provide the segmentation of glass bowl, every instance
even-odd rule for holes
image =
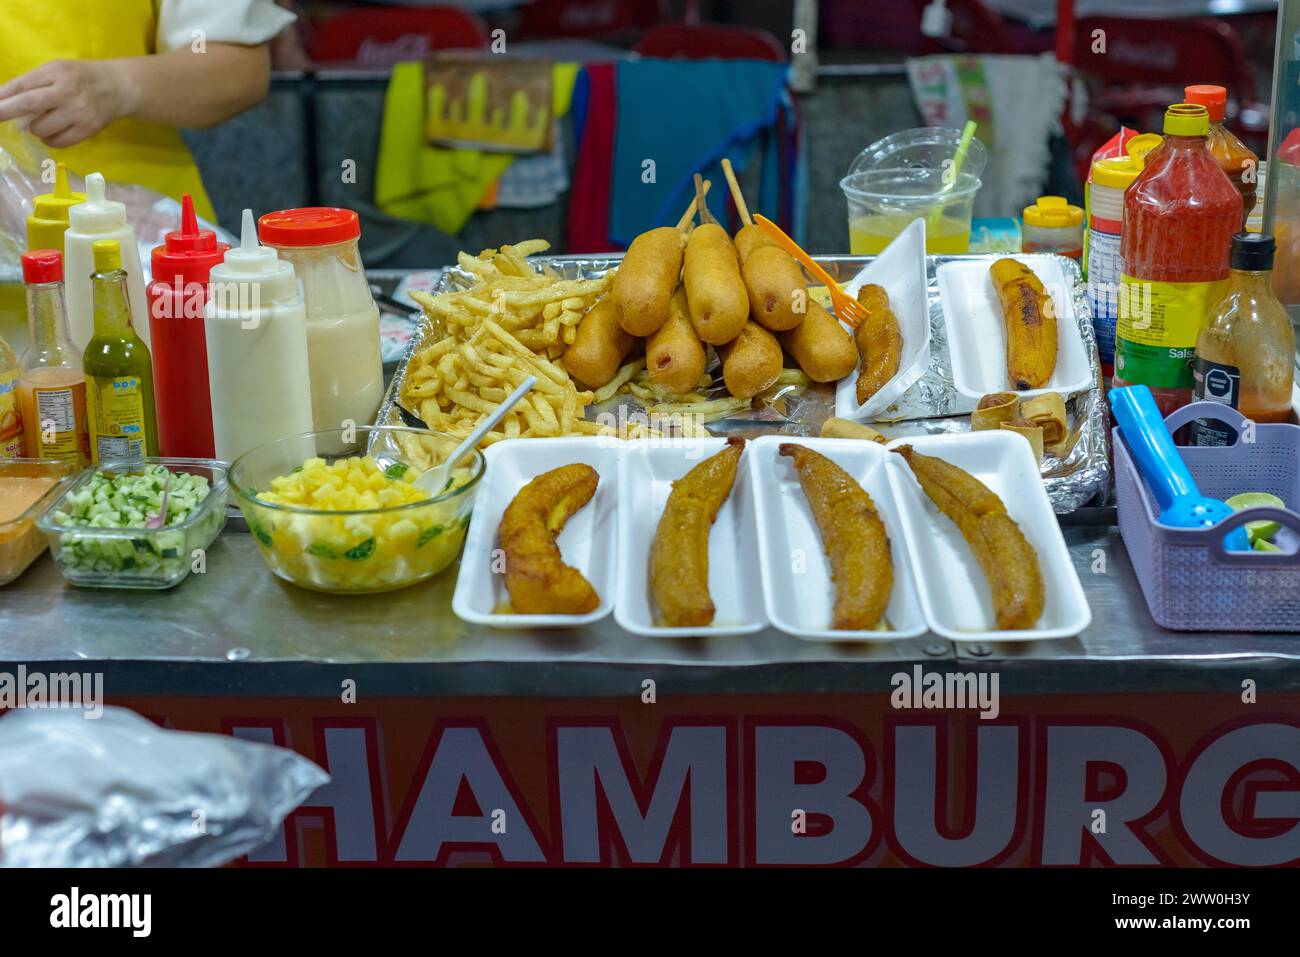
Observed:
[[[128,462],[106,462],[84,471],[38,519],[38,527],[47,536],[52,558],[67,581],[78,586],[103,588],[160,590],[174,587],[190,575],[198,551],[205,551],[224,528],[228,501],[227,470],[225,463],[216,460],[173,457],[148,457]],[[183,521],[157,528],[72,525],[66,518],[75,496],[81,495],[96,475],[139,475],[144,465],[161,465],[173,472],[191,473],[207,480],[210,491]]]
[[[36,519],[59,495],[79,470],[78,466],[61,461],[19,458],[0,461],[0,586],[6,585],[21,575],[46,548],[48,542],[36,526]],[[49,482],[48,487],[20,510],[7,504],[12,502],[9,495],[25,486],[29,489],[33,481],[42,483]],[[31,496],[23,494],[23,501]]]
[[[429,579],[453,563],[461,551],[478,487],[487,463],[476,449],[456,471],[457,485],[431,499],[393,506],[361,510],[326,510],[272,503],[259,497],[276,479],[293,473],[314,457],[329,463],[371,454],[379,467],[392,476],[412,479],[425,469],[441,462],[460,441],[455,437],[421,429],[398,427],[358,427],[309,432],[255,447],[238,458],[231,467],[229,484],[269,569],[280,578],[307,589],[336,594],[363,594],[396,590]]]

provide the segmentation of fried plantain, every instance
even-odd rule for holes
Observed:
[[[1033,627],[1044,610],[1044,587],[1036,554],[998,496],[972,475],[942,459],[917,453],[909,444],[893,449],[907,461],[924,492],[946,516],[955,523],[975,555],[990,585],[997,629],[1025,629]]]
[[[1051,378],[1057,362],[1058,342],[1057,320],[1053,299],[1046,291],[1041,281],[1031,268],[1014,259],[1003,258],[994,262],[990,268],[990,275],[1003,310],[1007,341],[1006,356],[1008,377],[1014,389],[1023,390],[1039,388]]]
[[[501,547],[505,554],[505,579],[513,611],[519,614],[585,614],[596,609],[601,601],[594,588],[581,573],[563,562],[556,539],[569,519],[593,498],[599,481],[598,472],[584,464],[573,464],[554,469],[533,478],[514,498],[505,511],[498,532]]]
[[[890,305],[888,295],[884,288],[875,284],[866,284],[858,291],[857,299],[866,310],[866,317],[855,330],[854,337],[861,361],[856,387],[857,402],[861,405],[878,392],[898,371],[901,362],[902,338],[899,323]]]
[[[873,630],[881,620],[890,597],[893,581],[893,567],[890,545],[884,525],[868,493],[846,472],[828,458],[802,445],[787,443],[779,446],[780,455],[792,458],[821,536],[831,567],[836,594],[832,628],[838,630]]]
[[[723,450],[695,466],[683,477],[675,481],[656,531],[650,555],[650,582],[652,593],[668,625],[674,627],[706,626],[712,623],[715,612],[708,585],[708,556],[710,531],[720,509],[728,497],[734,484],[744,443],[743,439],[731,438]]]

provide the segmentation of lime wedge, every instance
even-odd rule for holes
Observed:
[[[1265,552],[1280,552],[1282,549],[1266,539],[1261,538],[1254,541],[1251,547],[1255,550]]]
[[[1286,508],[1285,502],[1278,497],[1269,493],[1257,492],[1245,492],[1227,499],[1226,504],[1236,511],[1259,507]],[[1247,534],[1252,543],[1269,540],[1280,530],[1280,524],[1274,521],[1265,520],[1246,523]]]

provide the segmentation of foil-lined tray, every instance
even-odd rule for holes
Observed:
[[[1110,470],[1100,364],[1086,291],[1079,265],[1069,258],[1042,254],[1024,257],[1032,265],[1034,258],[1056,259],[1067,277],[1075,318],[1089,361],[1094,387],[1065,399],[1072,441],[1064,458],[1047,453],[1042,464],[1042,478],[1050,501],[1058,514],[1070,513],[1107,492]],[[948,343],[937,279],[938,268],[948,261],[995,261],[999,255],[927,256],[927,293],[931,331],[930,364],[924,376],[874,422],[872,426],[891,438],[933,433],[969,431],[974,402],[956,391],[953,383]],[[759,399],[749,413],[708,423],[707,428],[716,435],[754,436],[764,434],[817,435],[825,419],[834,416],[835,396],[833,385],[815,385],[786,388]],[[423,425],[416,413],[401,406],[400,395],[411,357],[427,344],[433,332],[426,322],[406,347],[377,415],[377,424]],[[533,257],[535,265],[548,265],[564,278],[596,278],[618,265],[621,257]],[[845,283],[872,260],[869,256],[818,256],[818,261],[838,282]],[[588,406],[588,419],[604,414],[631,416],[643,410],[634,398],[625,395],[600,406]],[[472,287],[477,280],[473,275],[453,266],[443,274],[434,294]],[[717,394],[726,394],[719,375],[715,375]]]

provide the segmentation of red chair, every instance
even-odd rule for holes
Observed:
[[[431,51],[447,49],[476,49],[486,47],[488,38],[485,26],[477,16],[455,7],[389,7],[367,6],[328,16],[312,24],[307,35],[307,51],[316,63],[356,63],[372,67],[388,67],[403,60],[419,60]]]
[[[1074,64],[1089,83],[1089,114],[1082,125],[1088,132],[1076,129],[1071,137],[1076,166],[1085,177],[1091,153],[1122,124],[1143,131],[1159,131],[1166,106],[1183,100],[1183,86],[1199,82],[1226,86],[1230,99],[1229,125],[1261,155],[1267,148],[1268,105],[1260,103],[1249,56],[1234,29],[1222,20],[1168,20],[1096,17],[1080,19],[1075,26]],[[1231,102],[1236,104],[1235,116],[1231,111]]]
[[[567,38],[600,39],[629,38],[666,19],[669,15],[667,0],[533,0],[521,8],[518,35],[521,41],[562,37]]]
[[[654,27],[643,34],[634,47],[634,51],[645,57],[694,59],[748,59],[784,62],[788,59],[788,52],[773,35],[763,29],[709,24],[670,23]]]

